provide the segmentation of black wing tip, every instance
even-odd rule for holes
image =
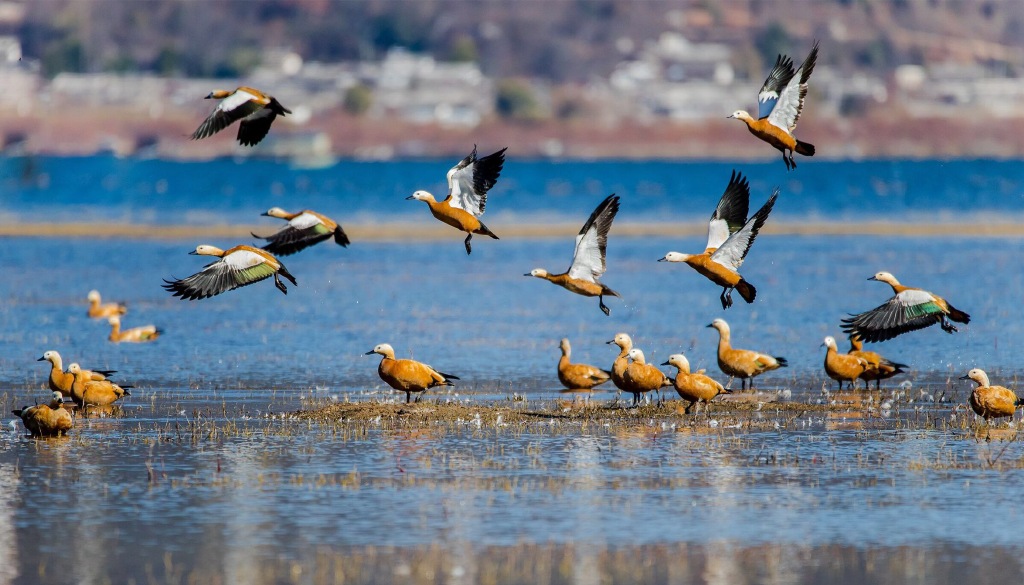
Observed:
[[[348,247],[351,242],[349,238],[340,225],[338,225],[333,233],[334,239],[337,244],[343,247]]]
[[[788,360],[784,357],[778,356],[774,356],[774,358],[778,363],[780,367],[788,367]]]

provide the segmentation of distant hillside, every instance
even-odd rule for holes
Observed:
[[[738,74],[759,77],[778,51],[804,52],[812,38],[826,39],[835,49],[823,52],[824,63],[850,70],[869,69],[882,73],[897,65],[948,62],[976,64],[1014,74],[1024,68],[1024,1],[1012,0],[698,0],[665,2],[648,0],[23,0],[24,17],[0,23],[0,33],[20,36],[26,58],[40,61],[47,76],[61,72],[144,71],[190,77],[239,77],[255,67],[265,48],[290,48],[309,61],[379,59],[390,47],[403,46],[448,60],[474,60],[492,77],[526,76],[555,81],[584,81],[595,75],[606,76],[617,62],[665,30],[678,30],[691,40],[727,42],[736,49]]]

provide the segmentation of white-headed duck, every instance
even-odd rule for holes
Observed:
[[[21,418],[26,429],[34,436],[57,436],[67,434],[73,427],[74,423],[70,412],[63,407],[63,398],[60,392],[53,390],[50,403],[33,406],[11,411],[14,415]]]
[[[290,213],[278,207],[273,207],[261,215],[283,219],[288,222],[285,227],[268,237],[254,235],[252,236],[269,241],[261,248],[277,256],[284,256],[296,253],[306,248],[333,237],[336,244],[346,247],[350,244],[350,240],[340,225],[325,215],[308,209],[295,213]]]
[[[221,100],[217,106],[192,135],[190,139],[197,140],[211,136],[237,121],[241,120],[237,136],[238,142],[245,146],[254,146],[266,136],[275,118],[279,115],[283,117],[292,112],[285,108],[273,97],[253,88],[243,86],[232,91],[214,90],[204,98]]]
[[[89,306],[87,314],[90,318],[99,319],[113,316],[124,315],[127,311],[127,306],[123,303],[102,303],[101,296],[98,290],[93,290],[88,293],[87,298],[89,302]]]
[[[1024,403],[1013,391],[1006,387],[990,385],[988,375],[981,369],[975,368],[960,378],[973,380],[977,385],[969,398],[969,403],[974,412],[988,421],[992,418],[1012,417],[1017,407]]]
[[[958,329],[946,319],[968,325],[971,316],[955,308],[943,298],[922,289],[903,286],[892,274],[882,271],[867,279],[888,283],[896,294],[888,301],[872,310],[843,319],[843,331],[848,334],[857,336],[866,342],[878,342],[887,340],[904,333],[924,328],[939,323],[943,331],[954,333]]]
[[[746,389],[746,380],[750,379],[750,388],[753,389],[753,378],[766,372],[788,366],[786,358],[766,354],[750,350],[736,349],[731,346],[731,331],[727,322],[719,317],[706,327],[717,329],[720,335],[717,353],[718,364],[723,373],[730,376],[730,383],[735,376],[741,379],[741,389]]]
[[[368,351],[366,355],[378,354],[383,357],[378,367],[378,376],[394,389],[405,392],[407,396],[407,403],[411,402],[411,392],[421,393],[429,388],[440,386],[455,386],[449,380],[460,380],[457,376],[441,373],[430,366],[411,359],[395,359],[395,353],[391,345],[383,343],[375,346],[372,350]]]
[[[165,280],[164,288],[185,300],[193,300],[207,298],[272,277],[276,286],[282,293],[287,294],[287,288],[279,277],[283,276],[294,285],[298,285],[295,279],[280,261],[267,251],[249,246],[241,245],[225,250],[209,245],[199,245],[190,255],[199,255],[214,256],[219,259],[207,265],[199,272],[185,279]]]

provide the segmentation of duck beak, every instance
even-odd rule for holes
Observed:
[[[606,342],[605,343],[610,345],[615,343],[615,341],[614,339]]]
[[[413,200],[417,199],[413,196],[411,195],[405,198],[407,200]]]
[[[525,273],[525,274],[522,275],[524,276],[531,276],[533,275],[529,273]]]
[[[371,355],[375,353],[374,350],[371,350],[367,352],[362,355]]]
[[[660,364],[663,366],[668,366],[671,364],[667,361],[664,362]]]
[[[667,261],[667,257],[663,257],[659,259],[658,258],[658,262],[665,262]]]
[[[709,324],[704,327],[708,328],[714,328],[713,322],[712,324]]]
[[[969,375],[965,375],[958,378],[961,380],[968,380],[970,379]]]
[[[868,281],[877,281],[878,279],[874,276],[867,278]]]
[[[47,360],[43,357],[41,357],[36,360],[37,361],[45,361]]]
[[[265,212],[260,214],[261,216],[265,216],[269,217],[270,216],[268,212]]]
[[[197,251],[193,250],[193,251],[188,252],[189,255],[199,255]]]

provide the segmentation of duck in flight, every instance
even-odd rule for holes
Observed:
[[[479,234],[498,239],[479,219],[485,210],[487,193],[494,186],[503,168],[505,148],[481,158],[477,158],[477,149],[475,144],[473,151],[447,172],[448,196],[439,203],[432,194],[424,190],[418,190],[405,199],[423,201],[428,205],[433,216],[437,219],[468,234],[465,240],[466,254],[471,254],[471,241],[473,234]]]
[[[287,294],[287,289],[279,276],[283,276],[296,286],[296,279],[289,273],[283,264],[272,255],[264,250],[242,245],[225,250],[209,245],[201,245],[188,254],[214,256],[217,260],[207,265],[199,272],[185,279],[165,280],[164,289],[185,300],[194,300],[207,298],[272,277],[276,286],[282,293]]]
[[[278,207],[273,207],[261,215],[278,218],[288,221],[287,225],[277,232],[267,237],[259,236],[253,233],[254,237],[269,241],[261,248],[277,256],[284,256],[296,253],[306,248],[333,237],[335,242],[342,247],[346,247],[351,243],[341,226],[326,216],[311,210],[305,210],[295,213],[290,213]]]
[[[723,288],[720,298],[723,308],[727,309],[732,305],[731,290],[736,289],[747,303],[752,303],[756,296],[756,289],[737,272],[757,235],[771,211],[779,192],[777,187],[769,199],[753,217],[746,219],[749,202],[749,183],[742,173],[733,171],[730,181],[709,222],[706,250],[699,254],[687,254],[671,251],[658,261],[686,263],[710,280]]]
[[[250,87],[242,86],[233,91],[215,90],[204,98],[221,100],[217,106],[191,136],[192,141],[208,137],[224,129],[236,121],[240,121],[237,137],[238,142],[245,146],[254,146],[264,139],[277,115],[284,116],[293,112],[283,107],[274,97]]]
[[[610,310],[603,302],[603,295],[622,297],[617,293],[597,280],[606,272],[606,254],[607,236],[613,220],[619,208],[619,197],[612,194],[599,204],[577,235],[573,260],[567,272],[559,274],[551,274],[543,268],[536,268],[524,275],[545,279],[570,291],[585,296],[599,298],[599,307],[606,315],[610,315]]]
[[[802,111],[807,91],[807,82],[814,68],[818,52],[818,43],[815,42],[808,56],[798,69],[794,71],[792,58],[779,54],[774,66],[758,95],[758,118],[754,119],[749,113],[739,109],[727,117],[743,120],[752,134],[781,151],[787,170],[795,169],[796,165],[793,152],[810,157],[816,153],[813,145],[797,140],[793,134]]]
[[[959,330],[948,321],[966,324],[970,323],[970,315],[955,308],[943,298],[928,291],[917,288],[904,286],[890,273],[882,271],[867,279],[888,283],[896,294],[885,303],[873,309],[842,320],[844,333],[855,335],[864,341],[869,343],[885,341],[907,332],[924,328],[939,323],[943,331],[951,334]]]

